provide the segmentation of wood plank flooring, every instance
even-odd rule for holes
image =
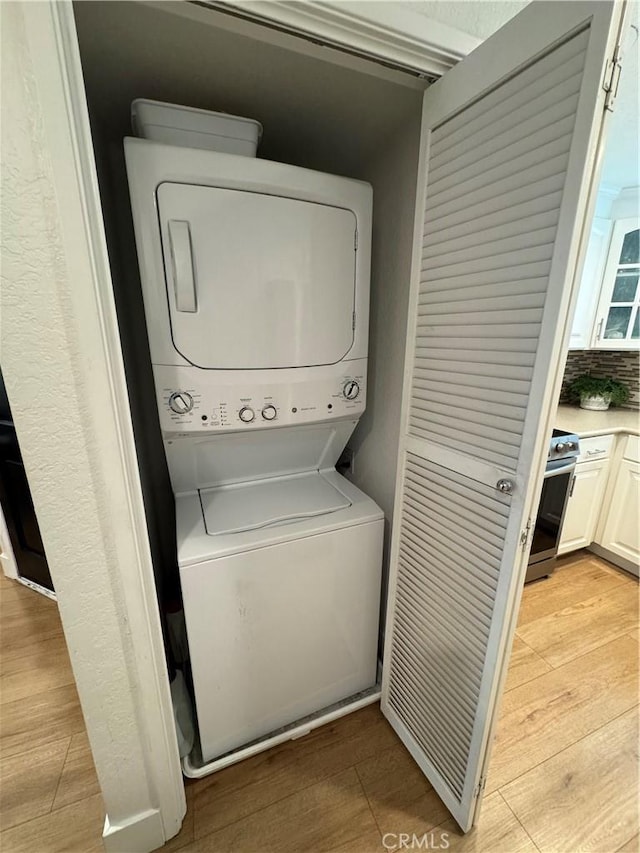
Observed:
[[[186,782],[188,810],[181,833],[162,849],[187,853],[243,853],[337,851],[360,853],[390,849],[397,834],[427,835],[431,846],[478,853],[638,852],[638,586],[634,579],[584,551],[564,558],[555,576],[525,589],[480,822],[470,834],[462,835],[375,705],[203,780]],[[4,853],[85,853],[101,850],[103,807],[55,604],[8,580],[0,578],[0,850]]]

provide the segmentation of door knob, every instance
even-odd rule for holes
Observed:
[[[506,479],[500,479],[496,485],[496,489],[505,494],[512,494],[514,487],[513,481]]]

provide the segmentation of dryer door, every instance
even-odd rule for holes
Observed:
[[[216,369],[257,369],[298,367],[331,364],[342,360],[352,347],[355,296],[356,218],[352,211],[321,204],[246,191],[163,182],[158,188],[157,194],[173,345],[182,356],[198,367]]]

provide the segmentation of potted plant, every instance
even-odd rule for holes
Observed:
[[[600,411],[608,409],[610,405],[617,406],[621,405],[629,399],[630,393],[626,385],[610,377],[596,377],[589,374],[583,374],[572,381],[568,386],[569,395],[573,402],[579,402],[581,408]]]

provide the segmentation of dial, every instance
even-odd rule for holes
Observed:
[[[344,384],[343,389],[343,394],[346,399],[351,400],[355,400],[358,396],[360,392],[360,388],[359,383],[355,380],[350,380]]]
[[[277,411],[274,405],[266,405],[262,410],[262,415],[263,419],[270,421],[275,419],[277,415]]]
[[[245,406],[239,412],[239,419],[245,423],[251,423],[255,418],[255,412],[251,407]]]
[[[178,391],[171,394],[168,401],[170,409],[177,414],[188,414],[193,408],[193,399],[189,393],[180,391]]]
[[[556,453],[562,453],[564,452],[566,448],[564,443],[557,443],[555,449],[556,449]]]

